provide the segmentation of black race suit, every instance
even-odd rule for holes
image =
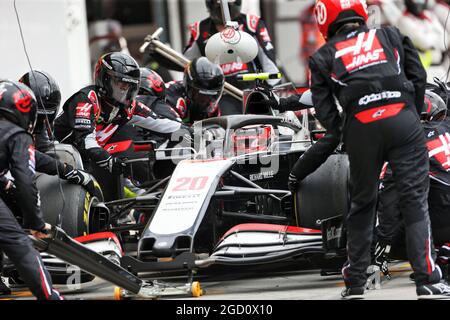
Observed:
[[[419,112],[422,108],[426,81],[426,73],[410,40],[393,27],[371,29],[364,26],[358,28],[346,29],[333,37],[311,57],[310,62],[313,101],[316,111],[316,117],[328,131],[335,131],[342,124],[334,96],[342,107],[345,115],[344,133],[343,138],[349,157],[350,164],[351,206],[346,220],[348,231],[347,237],[348,260],[343,269],[343,275],[347,287],[364,287],[367,277],[366,270],[371,261],[370,254],[377,197],[379,176],[384,161],[390,162],[399,195],[399,208],[405,220],[409,259],[414,270],[416,285],[438,282],[440,278],[434,264],[435,254],[430,232],[427,198],[429,185],[428,172],[429,165],[424,133],[419,120]]]
[[[449,146],[450,142],[450,120],[438,121],[424,123],[425,132],[427,139],[427,143],[430,166],[429,176],[430,178],[430,189],[428,197],[428,201],[432,232],[434,243],[441,245],[450,242],[450,154]],[[380,191],[379,198],[380,205],[378,211],[379,220],[378,231],[379,241],[390,243],[394,245],[394,250],[398,245],[401,250],[404,246],[404,229],[401,215],[398,209],[398,197],[390,171],[389,169],[384,177],[382,187]]]
[[[39,194],[35,182],[35,155],[32,137],[21,128],[5,120],[0,120],[0,171],[3,175],[9,170],[14,179],[14,183],[17,189],[15,195],[17,204],[23,214],[23,226],[28,229],[41,230],[44,226],[39,203]],[[20,275],[35,296],[39,299],[61,300],[59,293],[52,288],[51,278],[44,266],[39,254],[34,248],[30,240],[21,227],[5,202],[3,193],[0,199],[0,251],[4,252],[15,265]]]

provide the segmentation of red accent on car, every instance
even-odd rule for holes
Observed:
[[[266,126],[262,127],[255,127],[241,128],[237,130],[232,134],[232,138],[234,149],[235,155],[241,155],[247,153],[267,150],[270,143],[272,128],[271,126]]]
[[[304,234],[304,233],[317,235],[322,234],[320,230],[305,228],[300,227],[290,226],[271,224],[247,223],[249,224],[240,224],[235,226],[230,229],[223,235],[221,239],[225,238],[229,235],[233,233],[244,231],[257,231],[280,232],[300,234]]]
[[[302,94],[306,91],[310,89],[309,87],[297,87],[294,93]]]
[[[153,148],[152,144],[146,144],[142,145],[134,145],[134,151],[136,152],[140,152],[142,151],[147,152],[153,150]]]
[[[314,135],[314,139],[317,140],[318,140],[324,137],[325,135],[325,133],[315,133]]]
[[[110,239],[114,241],[119,248],[122,255],[124,254],[122,247],[119,240],[115,234],[111,232],[98,232],[100,233],[95,233],[84,236],[80,236],[73,239],[81,243],[88,243],[93,242],[99,240],[106,240]]]
[[[357,113],[355,116],[359,121],[365,124],[392,117],[396,115],[404,108],[405,104],[403,103],[395,103],[397,104],[392,104],[373,108]]]

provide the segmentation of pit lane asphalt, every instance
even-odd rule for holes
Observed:
[[[192,299],[199,300],[319,300],[341,300],[340,293],[345,285],[339,275],[327,276],[320,276],[320,270],[299,270],[297,271],[274,271],[269,273],[247,274],[243,273],[236,276],[230,275],[222,279],[209,279],[204,281],[200,280],[205,295],[195,298],[188,296],[166,296],[159,299],[161,300],[171,299],[186,300]],[[381,289],[366,291],[365,300],[416,300],[415,285],[409,278],[411,271],[409,264],[404,262],[398,262],[390,265],[392,280],[382,280]],[[113,286],[98,278],[89,283],[83,284],[81,288],[75,291],[69,291],[66,286],[56,286],[67,300],[113,300]],[[13,296],[1,297],[5,299],[24,300],[34,299],[29,292],[14,288]]]

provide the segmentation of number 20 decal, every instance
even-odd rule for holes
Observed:
[[[193,191],[202,190],[205,186],[208,180],[208,176],[202,176],[200,177],[196,177],[192,178],[190,177],[186,177],[178,178],[176,181],[176,186],[171,190],[174,191]]]

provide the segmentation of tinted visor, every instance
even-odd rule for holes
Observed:
[[[110,90],[111,90],[110,94],[113,99],[118,102],[122,104],[129,105],[135,98],[137,94],[139,87],[139,80],[131,78],[120,76],[116,74],[110,74],[111,78],[110,85],[111,86]]]
[[[220,99],[222,95],[223,90],[209,90],[192,87],[190,87],[188,91],[188,96],[190,100],[192,105],[199,111],[203,113],[207,113],[209,114],[215,112],[217,108],[217,104]]]

